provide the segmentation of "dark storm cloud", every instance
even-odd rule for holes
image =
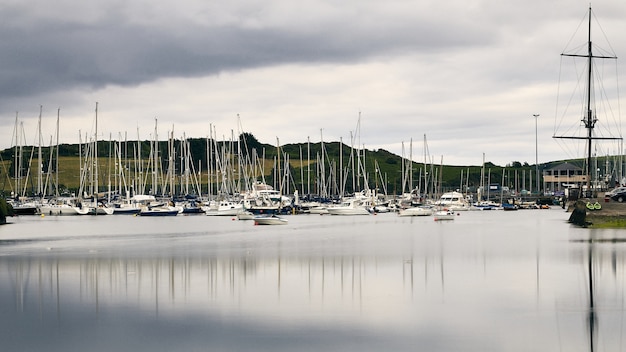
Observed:
[[[386,56],[409,51],[431,51],[443,46],[447,47],[465,45],[467,36],[480,37],[472,28],[460,28],[444,31],[434,23],[421,20],[419,24],[386,22],[360,24],[349,21],[332,23],[327,26],[286,28],[269,23],[256,27],[233,24],[210,25],[190,22],[159,25],[134,22],[114,11],[105,17],[92,22],[73,22],[60,20],[30,18],[28,14],[14,9],[3,16],[14,16],[20,20],[4,21],[0,24],[0,60],[3,66],[0,72],[0,93],[3,99],[40,94],[59,89],[71,89],[77,87],[99,88],[109,85],[131,86],[169,77],[190,77],[212,75],[231,70],[239,70],[290,63],[353,62],[377,56]]]

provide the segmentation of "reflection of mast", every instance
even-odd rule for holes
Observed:
[[[593,239],[590,239],[589,243],[588,264],[589,295],[589,308],[587,316],[588,328],[589,326],[590,351],[593,352],[594,350],[595,336],[596,332],[597,318],[595,310],[594,293],[592,260],[593,256]]]

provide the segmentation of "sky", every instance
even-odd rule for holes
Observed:
[[[430,160],[448,165],[481,165],[484,159],[503,166],[514,161],[533,163],[584,157],[582,142],[552,138],[580,129],[580,93],[573,93],[580,84],[579,72],[585,61],[564,61],[561,53],[585,43],[589,2],[580,0],[524,1],[473,0],[297,1],[116,0],[92,1],[66,0],[0,0],[0,149],[14,146],[16,116],[18,121],[19,144],[39,144],[38,119],[41,110],[41,138],[46,146],[56,139],[56,118],[60,121],[59,139],[63,143],[79,143],[79,136],[94,136],[97,104],[98,139],[154,139],[155,130],[162,141],[172,132],[175,138],[211,136],[227,140],[241,132],[249,132],[264,144],[342,141],[348,145],[387,150],[419,161]],[[593,3],[593,42],[617,57],[626,53],[626,1],[604,0]],[[600,105],[611,114],[599,115],[596,129],[601,136],[621,136],[619,92],[626,92],[625,79],[616,79],[613,88],[598,84],[609,103]],[[618,77],[626,65],[619,60],[603,60],[599,76]],[[597,155],[617,154],[622,147],[613,142],[593,149]]]

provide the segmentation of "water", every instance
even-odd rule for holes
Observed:
[[[405,218],[390,214],[351,217],[308,215],[289,216],[287,226],[255,226],[249,221],[236,221],[229,217],[185,216],[158,218],[115,216],[85,217],[21,217],[0,228],[0,337],[4,351],[463,351],[569,351],[624,350],[624,230],[593,230],[571,227],[566,221],[569,215],[560,209],[543,210],[462,212],[454,221],[434,222],[432,217]]]

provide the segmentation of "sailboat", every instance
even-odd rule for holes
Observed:
[[[113,215],[114,209],[99,201],[99,183],[98,179],[99,175],[98,162],[98,104],[96,101],[95,114],[95,130],[91,147],[86,150],[85,159],[84,171],[81,176],[86,180],[86,176],[89,176],[90,190],[90,194],[84,199],[86,200],[90,198],[90,201],[84,204],[80,203],[75,209],[78,215]],[[83,188],[81,187],[80,193],[82,194]]]
[[[605,84],[593,82],[604,75],[598,74],[597,68],[594,64],[596,59],[609,59],[616,60],[617,58],[614,54],[600,55],[594,54],[591,36],[592,28],[592,21],[593,13],[591,7],[589,7],[588,18],[586,52],[561,53],[561,58],[568,57],[575,59],[584,59],[586,62],[585,72],[586,84],[581,88],[585,89],[584,94],[585,99],[584,104],[584,115],[581,120],[586,131],[584,135],[567,135],[553,136],[553,138],[562,139],[569,139],[584,140],[586,148],[586,162],[585,169],[586,173],[584,191],[578,195],[592,198],[597,185],[592,184],[592,169],[592,160],[594,148],[593,142],[600,140],[619,140],[621,145],[622,138],[620,129],[612,130],[606,125],[602,126],[605,130],[598,132],[598,112],[599,108],[609,106],[605,113],[608,115],[611,111],[610,102],[596,105],[594,88],[598,87],[599,91],[597,95],[604,98],[606,94]],[[615,136],[614,133],[619,133],[619,136]]]

